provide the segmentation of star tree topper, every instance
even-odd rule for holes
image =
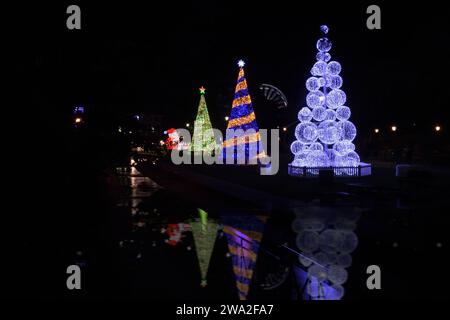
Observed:
[[[200,94],[204,95],[206,90],[203,86],[199,88],[200,92]]]

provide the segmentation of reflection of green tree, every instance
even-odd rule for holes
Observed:
[[[191,228],[193,235],[198,259],[202,278],[201,285],[205,287],[207,283],[206,278],[211,257],[214,248],[216,236],[218,228],[218,223],[212,220],[208,220],[208,214],[204,211],[198,208],[199,214],[199,219],[196,221],[191,223]]]

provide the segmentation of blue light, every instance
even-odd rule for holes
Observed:
[[[340,140],[341,135],[341,132],[336,122],[331,120],[326,120],[322,122],[321,122],[318,127],[318,136],[321,142],[325,144],[333,144]]]
[[[345,106],[341,106],[336,109],[336,115],[337,119],[341,121],[350,119],[351,114],[351,109]]]
[[[78,106],[74,108],[74,114],[84,113],[85,109],[83,106]]]
[[[325,94],[320,91],[316,91],[314,92],[310,92],[307,96],[306,100],[308,107],[313,108],[317,107],[322,106],[325,104]]]
[[[295,130],[296,141],[291,144],[291,151],[295,156],[291,165],[299,167],[357,167],[360,163],[360,159],[352,142],[356,137],[357,130],[354,124],[349,120],[351,116],[351,109],[346,106],[347,96],[341,88],[343,84],[343,80],[341,76],[342,67],[338,61],[331,61],[330,51],[332,47],[331,41],[327,37],[323,37],[317,41],[316,47],[318,51],[315,62],[311,70],[312,77],[308,78],[305,84],[308,91],[306,98],[307,107],[302,107],[297,117],[300,121]],[[335,174],[343,175],[352,174],[354,168],[344,169]],[[338,270],[335,275],[335,279],[344,278],[343,273]],[[328,27],[322,25],[321,29],[324,34],[328,34]],[[341,282],[337,280],[335,284]]]
[[[323,107],[319,106],[312,109],[312,111],[313,119],[317,121],[321,121],[325,120],[327,114],[326,113],[326,109]]]
[[[345,104],[346,100],[346,95],[343,91],[339,89],[335,89],[335,90],[330,91],[326,97],[326,103],[329,108],[335,109]]]
[[[317,91],[320,89],[321,85],[319,83],[319,79],[315,77],[310,77],[306,82],[306,88],[310,91],[312,92]]]
[[[299,141],[304,144],[308,144],[316,141],[318,137],[318,130],[316,124],[315,124],[311,122],[305,122],[298,124],[295,130],[295,135],[298,141]]]
[[[313,116],[311,110],[309,108],[305,107],[304,107],[299,111],[298,116],[299,121],[304,122],[310,122]]]
[[[329,31],[329,29],[327,25],[321,25],[320,30],[321,30],[323,34],[327,34]]]
[[[326,39],[325,37],[318,40],[316,45],[317,49],[321,52],[327,52],[331,50],[332,46],[332,45],[331,41],[327,38]]]
[[[342,136],[342,140],[349,141],[349,142],[353,141],[356,136],[356,128],[353,123],[347,120],[345,121],[341,121],[337,123],[337,125],[341,132]]]
[[[339,75],[339,74],[341,71],[341,66],[338,62],[334,61],[330,61],[327,66],[327,70],[328,74],[333,75]]]
[[[327,70],[327,63],[323,61],[319,61],[315,63],[311,71],[312,75],[317,76],[322,76],[326,74]]]
[[[331,55],[327,52],[319,52],[318,54],[317,52],[316,58],[318,61],[322,61],[327,62],[331,60]]]
[[[332,121],[336,120],[337,116],[336,112],[334,110],[330,109],[326,109],[326,115],[325,120],[334,120]]]
[[[328,86],[332,89],[338,89],[342,87],[343,81],[341,77],[337,75],[334,75],[329,77],[327,82]]]

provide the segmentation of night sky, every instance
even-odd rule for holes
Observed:
[[[31,85],[33,103],[45,123],[51,127],[60,122],[58,118],[69,115],[75,104],[83,104],[104,112],[141,112],[165,115],[164,126],[178,127],[194,120],[199,98],[197,88],[203,85],[207,88],[207,103],[213,123],[220,128],[230,110],[238,69],[235,62],[242,57],[246,62],[246,73],[259,126],[269,128],[294,122],[299,108],[305,105],[306,90],[304,84],[315,61],[315,44],[320,35],[319,26],[326,23],[330,28],[329,37],[333,43],[331,57],[342,64],[343,89],[347,95],[347,105],[352,109],[352,118],[360,131],[371,131],[376,127],[417,123],[425,125],[446,124],[449,117],[448,93],[446,89],[449,51],[448,11],[440,4],[419,5],[412,2],[389,3],[379,2],[382,13],[382,30],[370,30],[366,29],[366,7],[374,2],[357,3],[340,1],[301,2],[295,1],[246,2],[224,1],[170,2],[145,5],[141,2],[129,2],[97,4],[85,1],[78,1],[82,11],[82,31],[67,31],[65,9],[70,3],[35,5],[21,16],[34,27],[26,27],[23,21],[15,21],[12,27],[23,32],[23,37],[15,38],[18,58],[17,73]],[[288,96],[289,108],[280,111],[264,102],[258,88],[261,83],[269,83],[281,89]]]

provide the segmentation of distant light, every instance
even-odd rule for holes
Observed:
[[[241,69],[242,68],[245,66],[245,63],[242,59],[238,61],[238,65]]]
[[[392,126],[391,129],[394,133],[395,132],[397,131],[397,127],[396,126]]]
[[[225,118],[225,121],[228,121],[229,119],[229,117],[227,115]]]
[[[121,133],[122,131],[122,129],[119,125],[118,130],[118,132]]]
[[[441,127],[439,126],[435,126],[435,131],[437,132],[441,131]]]
[[[140,116],[139,115],[135,115],[135,118],[138,122],[140,120]]]
[[[84,113],[84,107],[82,106],[77,106],[76,108],[75,106],[74,113]]]
[[[283,131],[286,132],[287,130],[287,128],[285,127],[283,127]]]
[[[376,133],[379,133],[380,130],[377,128],[373,131]]]
[[[186,127],[189,127],[191,125],[188,123],[187,122]]]
[[[75,120],[75,124],[76,123],[78,124],[82,122],[82,119],[79,117],[78,116]]]

